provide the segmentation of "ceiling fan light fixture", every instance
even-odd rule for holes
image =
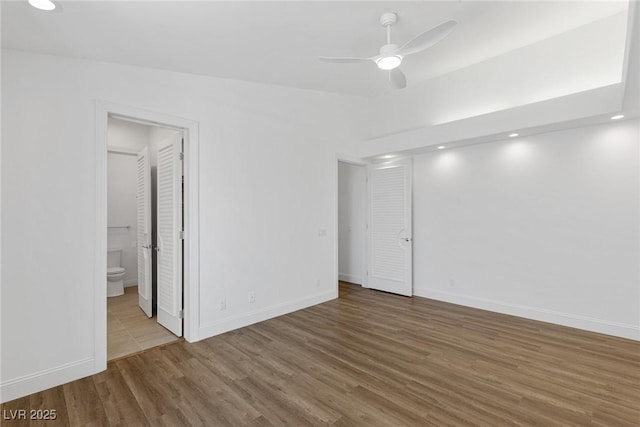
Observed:
[[[403,89],[407,87],[407,80],[405,74],[398,68],[401,64],[404,57],[426,50],[439,42],[447,36],[458,23],[454,20],[449,20],[419,34],[407,42],[400,46],[391,42],[391,27],[397,22],[398,18],[397,13],[388,10],[381,15],[379,21],[386,31],[386,44],[380,47],[378,55],[367,57],[319,57],[320,61],[335,63],[358,63],[370,61],[375,62],[378,68],[384,71],[390,71],[387,73],[389,85],[393,89]]]
[[[28,0],[28,2],[31,6],[40,10],[49,11],[56,9],[56,5],[53,1],[49,0]]]
[[[392,70],[396,68],[400,65],[402,61],[402,57],[397,55],[391,55],[387,56],[384,56],[376,60],[377,67],[383,70]]]

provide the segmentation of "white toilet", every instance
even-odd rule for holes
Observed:
[[[121,265],[121,254],[122,250],[117,248],[109,248],[107,256],[107,296],[112,297],[119,296],[124,294],[124,285],[123,280],[125,273],[125,269],[119,265]]]

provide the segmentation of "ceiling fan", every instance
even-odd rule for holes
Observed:
[[[372,61],[382,70],[389,71],[389,81],[392,88],[397,89],[405,88],[407,84],[406,75],[398,68],[405,56],[417,53],[431,47],[439,42],[452,32],[457,22],[453,20],[446,21],[420,34],[400,47],[398,45],[391,43],[391,26],[397,22],[397,14],[393,12],[386,12],[381,15],[379,20],[382,26],[386,27],[387,35],[387,43],[380,48],[379,54],[368,58],[358,57],[320,57],[319,59],[324,62],[337,63],[355,63],[365,61]]]

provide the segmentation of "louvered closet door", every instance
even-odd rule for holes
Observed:
[[[148,149],[144,148],[137,156],[137,187],[136,191],[137,205],[137,245],[139,306],[148,317],[152,317],[152,271],[151,226],[151,185],[150,162]]]
[[[369,248],[368,287],[388,292],[411,296],[412,292],[412,169],[411,159],[370,166],[369,173],[369,198],[370,202],[369,233]]]
[[[181,145],[181,138],[177,136],[166,139],[158,144],[157,163],[157,244],[158,248],[157,259],[157,306],[158,322],[178,336],[182,336],[182,320],[180,314],[182,307],[182,241],[179,233],[182,228],[182,163],[180,159]]]

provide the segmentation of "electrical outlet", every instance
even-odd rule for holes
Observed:
[[[315,283],[316,287],[320,287],[320,279],[316,279]]]
[[[256,299],[255,293],[250,291],[248,297],[249,303],[254,303]]]
[[[220,309],[221,311],[225,310],[227,306],[226,299],[222,299],[220,303]]]

